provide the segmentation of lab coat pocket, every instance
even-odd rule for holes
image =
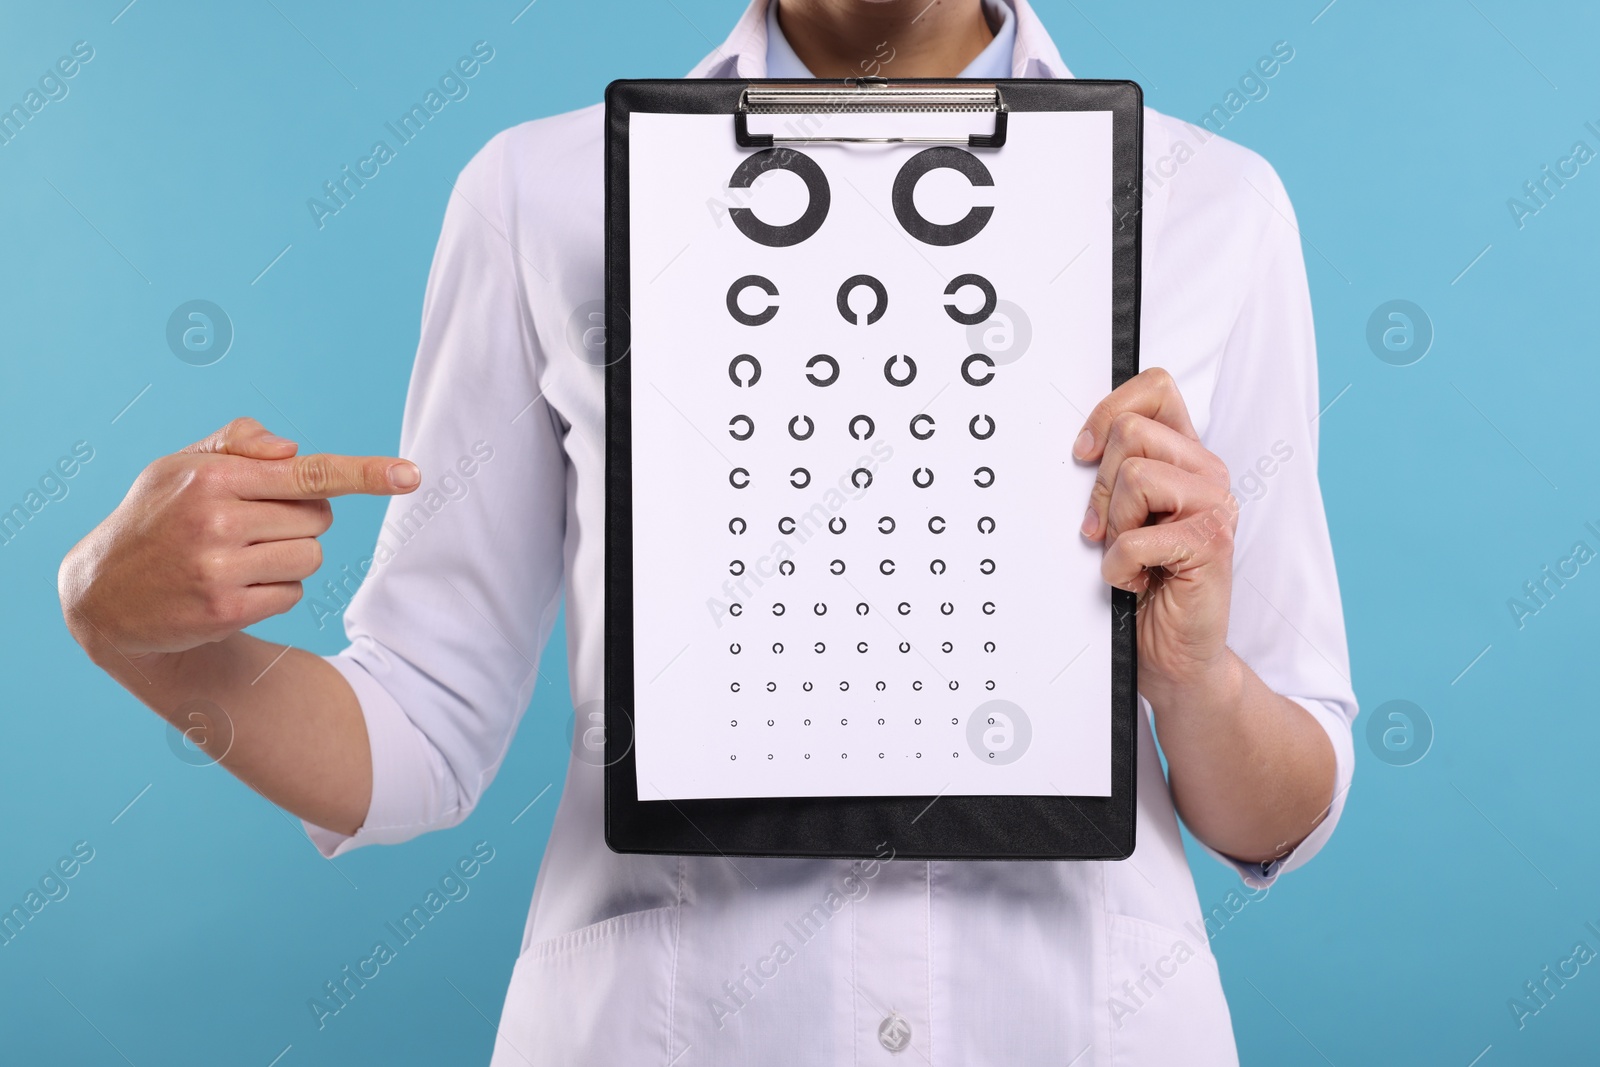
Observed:
[[[1237,1057],[1228,1008],[1222,991],[1219,972],[1203,929],[1178,931],[1133,916],[1108,914],[1109,1000],[1112,1059],[1113,1067],[1150,1067],[1181,1062],[1189,1067],[1237,1067]]]
[[[668,1045],[676,905],[619,915],[529,946],[518,959],[507,994],[492,1062],[495,1067],[536,1067],[633,1062],[646,1049],[665,1049]]]

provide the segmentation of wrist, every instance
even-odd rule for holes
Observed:
[[[122,646],[106,632],[105,627],[94,619],[84,597],[74,595],[63,586],[61,594],[61,603],[64,620],[71,635],[92,663],[114,677],[120,677],[118,669],[125,672],[130,664],[136,665],[145,657]]]
[[[1233,651],[1225,646],[1218,655],[1203,661],[1193,661],[1180,673],[1173,675],[1139,669],[1139,691],[1158,714],[1163,708],[1175,706],[1199,711],[1237,707],[1244,697],[1246,672],[1243,663]]]

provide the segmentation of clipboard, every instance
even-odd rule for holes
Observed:
[[[1062,459],[1091,404],[1138,372],[1142,95],[1135,82],[1073,80],[620,80],[606,90],[606,346],[605,839],[613,851],[663,854],[941,859],[1124,859],[1135,849],[1137,726],[1135,596],[1100,584],[1076,529],[1091,472]],[[1039,335],[1016,356],[1021,332]]]

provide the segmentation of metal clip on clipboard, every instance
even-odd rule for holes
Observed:
[[[1001,148],[1006,142],[1008,109],[999,84],[916,84],[892,85],[883,77],[861,77],[830,84],[805,83],[749,86],[741,91],[734,117],[737,144],[743,148],[770,148],[777,144],[796,144],[826,142],[886,144],[964,144],[971,148]],[[796,114],[822,112],[850,113],[869,112],[990,112],[995,116],[992,134],[972,134],[961,137],[913,136],[783,136],[751,133],[748,126],[749,115]]]

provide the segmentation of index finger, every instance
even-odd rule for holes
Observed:
[[[1140,373],[1111,392],[1090,413],[1073,448],[1073,454],[1080,460],[1088,461],[1100,458],[1108,441],[1112,422],[1121,412],[1133,412],[1168,426],[1192,440],[1198,440],[1182,397],[1171,374],[1162,368],[1151,368]]]
[[[275,499],[280,500],[321,499],[350,494],[389,496],[412,492],[420,483],[420,472],[414,463],[390,457],[314,454],[290,459],[252,462],[237,479],[234,490],[241,499]]]

